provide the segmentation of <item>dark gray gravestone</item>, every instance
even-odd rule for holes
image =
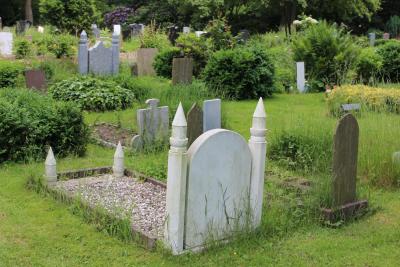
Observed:
[[[189,111],[187,115],[187,126],[188,142],[188,146],[190,146],[203,132],[203,112],[200,106],[196,103],[194,103]]]
[[[92,30],[92,32],[94,36],[96,39],[100,38],[100,31],[98,27],[97,28],[97,24],[92,24],[91,28]]]
[[[193,59],[191,58],[175,58],[173,59],[172,78],[172,83],[173,85],[180,84],[191,84],[192,82],[193,70]]]
[[[340,206],[351,203],[356,201],[356,186],[357,166],[358,152],[359,132],[359,128],[356,118],[351,114],[346,114],[339,122],[334,136],[333,155],[333,188],[332,186],[333,202],[334,206]]]
[[[176,40],[179,36],[178,32],[179,28],[179,27],[174,25],[169,27],[168,28],[168,38],[172,45],[175,46]]]
[[[45,90],[46,88],[46,81],[45,72],[42,70],[28,70],[25,72],[26,86],[26,87],[32,89]]]

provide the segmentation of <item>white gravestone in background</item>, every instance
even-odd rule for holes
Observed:
[[[370,33],[368,34],[369,38],[370,46],[375,46],[376,34],[377,33]]]
[[[38,32],[40,33],[44,33],[44,27],[40,26],[38,26]]]
[[[301,93],[305,92],[305,63],[303,62],[296,62],[297,78],[297,87],[300,93],[301,91]]]
[[[221,128],[221,100],[219,99],[215,99],[211,100],[207,100],[203,102],[203,132],[205,132],[213,129],[217,129]]]
[[[121,25],[114,25],[113,30],[115,34],[120,35],[121,35]]]
[[[11,56],[12,54],[13,41],[13,37],[12,33],[8,32],[0,32],[0,55],[3,56]]]
[[[185,34],[189,34],[191,30],[190,27],[183,27],[183,33]]]

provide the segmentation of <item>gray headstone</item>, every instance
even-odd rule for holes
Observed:
[[[16,34],[19,35],[23,35],[26,31],[27,30],[28,30],[31,24],[29,21],[25,20],[19,20],[18,22],[17,20],[16,27]]]
[[[369,38],[370,46],[374,46],[375,45],[376,35],[375,33],[370,33],[368,34]]]
[[[173,85],[180,84],[191,84],[192,82],[193,70],[193,60],[192,58],[188,58],[184,57],[186,58],[175,58],[173,59],[172,78],[172,83]]]
[[[351,114],[346,114],[339,122],[334,136],[333,155],[333,184],[332,188],[333,202],[334,206],[341,206],[356,201],[356,184],[357,168],[358,154],[359,132],[359,127],[356,118]]]
[[[143,24],[139,24],[135,23],[134,24],[130,24],[129,26],[131,31],[131,37],[135,37],[139,36],[143,33],[144,29],[144,25]]]
[[[389,40],[390,38],[390,34],[388,33],[384,33],[383,36],[384,41],[385,40]]]
[[[183,28],[183,33],[185,34],[189,34],[191,32],[191,28],[186,26],[184,27]]]
[[[97,26],[96,24],[92,24],[91,28],[92,30],[92,32],[96,39],[100,38],[100,31]]]
[[[221,100],[219,99],[214,99],[212,100],[208,100],[204,101],[203,106],[203,132],[205,132],[213,129],[217,129],[221,128]]]
[[[239,134],[223,129],[215,129],[200,136],[192,145],[188,151],[188,165],[185,225],[184,226],[184,249],[191,249],[205,245],[207,241],[224,239],[230,236],[233,232],[242,230],[250,220],[249,202],[250,178],[252,157],[247,142]]]
[[[168,38],[171,43],[171,44],[175,46],[176,40],[179,37],[178,30],[179,29],[178,26],[173,25],[173,26],[168,27]]]
[[[187,126],[188,146],[190,146],[203,132],[203,112],[201,108],[197,103],[194,103],[191,108],[187,114]]]
[[[158,107],[159,99],[150,99],[145,102],[148,104],[148,108],[144,109],[139,109],[137,112],[137,118],[138,132],[141,137],[143,142],[145,145],[153,143],[156,141],[160,141],[164,142],[168,140],[169,134],[169,110],[167,106],[162,107]]]
[[[138,76],[155,76],[156,74],[153,65],[154,59],[158,52],[158,49],[154,48],[142,48],[137,50],[137,64]]]
[[[344,112],[355,111],[360,111],[361,107],[361,104],[357,103],[352,103],[354,104],[342,104],[341,107]]]
[[[300,93],[304,93],[305,91],[305,63],[303,62],[296,62],[297,80],[297,87]]]
[[[393,153],[392,160],[394,165],[398,167],[399,169],[400,167],[400,151],[398,152]]]
[[[79,73],[84,75],[88,73],[89,68],[88,64],[89,64],[88,44],[86,43],[88,42],[87,35],[85,31],[82,31],[80,38],[79,44],[78,55],[78,59]]]
[[[94,74],[101,75],[111,75],[113,72],[112,63],[113,65],[112,58],[112,50],[109,48],[104,47],[104,45],[102,41],[97,41],[94,47],[90,48],[89,51],[89,72]]]
[[[12,55],[13,43],[13,37],[12,33],[8,32],[0,32],[0,55],[3,56],[10,56]]]

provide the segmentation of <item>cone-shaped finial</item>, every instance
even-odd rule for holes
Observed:
[[[48,151],[48,152],[45,162],[46,165],[56,165],[56,162],[52,148],[50,147]]]
[[[253,117],[262,118],[266,118],[266,115],[264,106],[262,97],[261,96],[258,102],[257,106],[253,115]]]
[[[124,156],[124,154],[122,146],[120,141],[119,140],[114,156],[114,158],[123,158]]]
[[[187,126],[187,122],[185,116],[182,105],[180,102],[177,110],[173,121],[172,126],[185,127]]]
[[[87,35],[87,34],[84,29],[81,33],[81,37],[86,37]]]

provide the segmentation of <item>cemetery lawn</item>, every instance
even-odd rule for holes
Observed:
[[[0,166],[0,266],[223,266],[398,266],[400,257],[400,193],[398,189],[380,189],[371,185],[371,180],[388,175],[381,166],[390,160],[391,153],[400,149],[398,115],[371,113],[363,113],[359,119],[360,129],[359,177],[361,186],[359,194],[369,199],[375,212],[361,219],[338,228],[323,227],[316,219],[307,219],[306,213],[297,218],[295,213],[303,210],[286,208],[287,199],[297,201],[295,197],[275,186],[276,180],[291,175],[298,175],[314,181],[327,178],[324,174],[291,173],[274,163],[267,162],[267,176],[265,193],[277,196],[267,203],[263,216],[263,226],[260,232],[246,237],[241,237],[229,244],[211,248],[202,254],[188,254],[175,258],[161,249],[151,252],[131,243],[125,243],[96,229],[96,225],[87,223],[68,206],[51,198],[26,189],[26,182],[29,175],[40,176],[43,172],[43,163],[18,164],[14,163],[4,164]],[[308,95],[279,95],[265,101],[267,113],[268,142],[272,142],[283,131],[304,132],[316,139],[327,132],[333,135],[336,119],[327,115],[327,108],[322,94]],[[240,133],[247,139],[256,101],[225,102],[223,106],[224,126]],[[89,167],[108,166],[112,164],[113,150],[89,144],[87,155],[83,158],[70,157],[58,160],[58,171]],[[167,151],[155,151],[147,154],[125,156],[127,168],[134,169],[164,180],[167,162]],[[86,114],[87,122],[111,122],[135,130],[135,109],[129,109],[121,112],[91,113]]]

